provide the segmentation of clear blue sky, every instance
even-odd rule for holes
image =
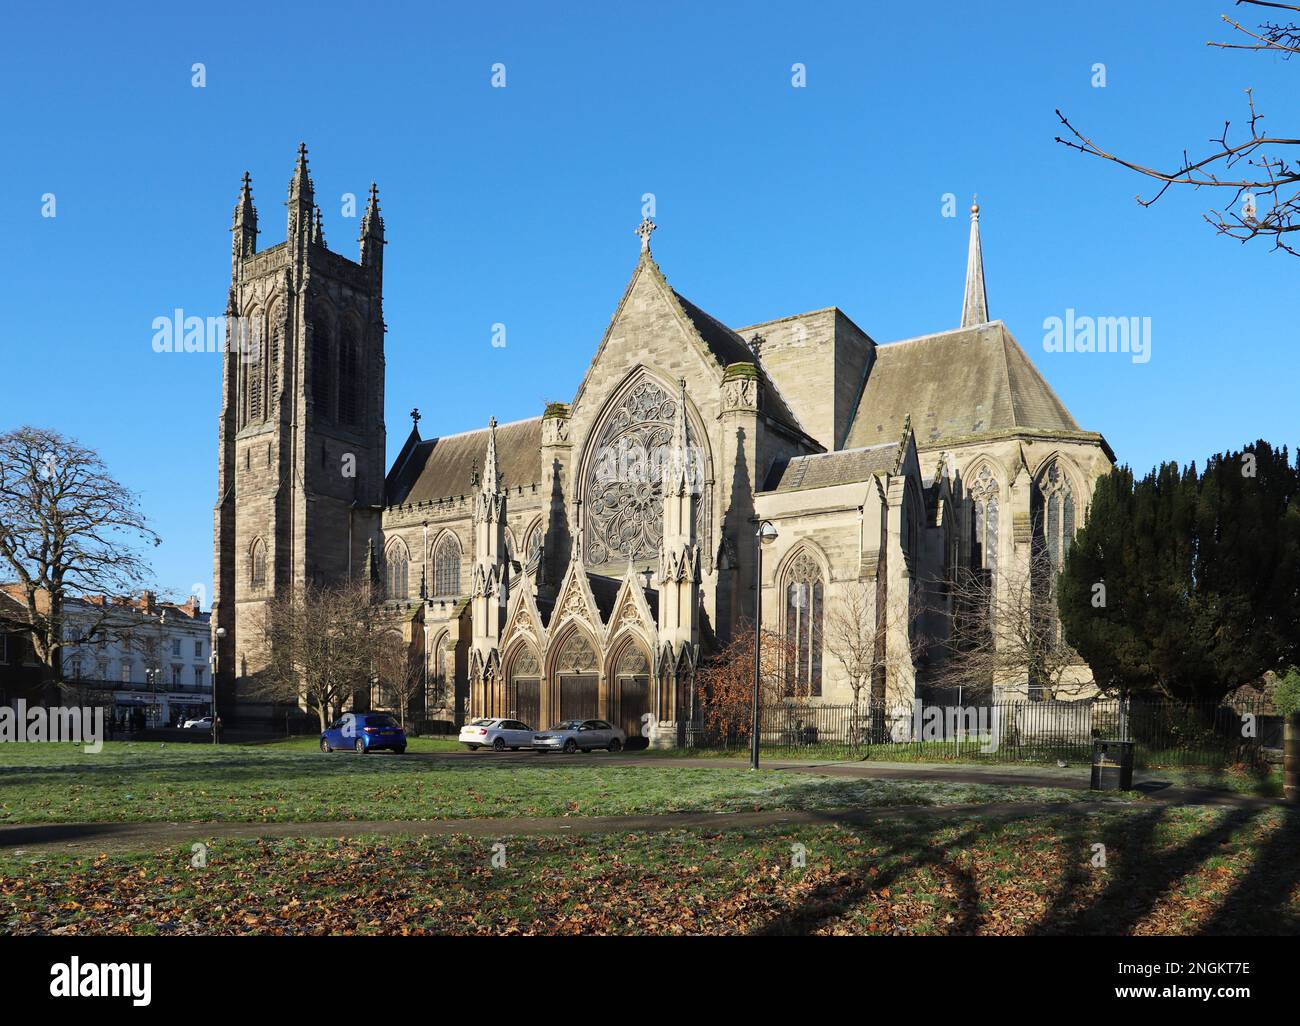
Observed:
[[[1247,85],[1275,128],[1291,132],[1300,65],[1206,48],[1231,1],[930,4],[375,3],[245,4],[10,5],[2,17],[5,158],[0,168],[3,381],[0,426],[49,425],[99,450],[119,479],[138,492],[164,544],[152,552],[160,584],[183,592],[210,581],[220,357],[153,353],[151,322],[178,307],[201,316],[222,314],[229,280],[230,217],[242,171],[251,171],[265,247],[284,239],[284,200],[297,142],[306,140],[330,246],[355,257],[358,222],[341,218],[339,197],[379,181],[386,225],[387,402],[390,456],[400,446],[418,404],[426,437],[538,414],[545,400],[570,400],[635,263],[642,193],[657,195],[656,257],[675,288],[733,326],[837,304],[880,343],[952,327],[960,314],[970,193],[979,192],[991,314],[1007,323],[1085,428],[1103,431],[1121,460],[1143,469],[1162,459],[1190,460],[1258,438],[1297,444],[1297,258],[1218,239],[1199,216],[1218,196],[1180,192],[1143,211],[1132,199],[1147,183],[1054,144],[1058,105],[1107,145],[1165,165],[1242,115]],[[1091,315],[1152,317],[1152,359],[1043,352],[1043,320],[1069,309]],[[507,88],[490,88],[492,63],[506,64]],[[942,195],[958,195],[958,217],[941,217]],[[41,217],[42,194],[56,194],[57,218]],[[192,63],[206,64],[206,88],[191,87]],[[806,65],[807,88],[791,88],[793,63]],[[507,325],[507,347],[491,347],[493,323]],[[1106,88],[1091,87],[1094,63],[1106,64]]]

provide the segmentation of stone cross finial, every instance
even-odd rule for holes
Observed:
[[[756,359],[761,356],[761,349],[766,340],[762,334],[755,332],[750,341],[750,347]]]
[[[413,428],[418,428],[418,423],[421,418],[421,415],[418,408],[413,408],[410,412],[410,416],[413,422]]]
[[[641,240],[641,252],[649,252],[650,246],[650,236],[657,227],[649,217],[645,217],[636,231]]]

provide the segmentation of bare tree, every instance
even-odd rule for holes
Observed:
[[[133,591],[150,573],[149,565],[135,547],[142,543],[158,544],[160,538],[150,529],[134,495],[111,476],[97,453],[54,431],[26,426],[0,436],[0,565],[17,578],[17,597],[25,606],[32,647],[51,693],[63,679],[62,655],[66,604],[72,594],[115,596]]]
[[[729,644],[698,669],[695,682],[704,726],[724,736],[737,739],[749,737],[751,729],[755,660],[755,634],[752,622],[742,619],[736,625]],[[776,706],[789,699],[806,699],[809,695],[808,685],[800,686],[790,671],[796,661],[792,645],[780,634],[765,629],[762,633],[760,703],[764,707]]]
[[[318,713],[322,730],[357,692],[368,692],[380,658],[384,629],[379,608],[371,603],[367,586],[360,581],[328,586],[309,585],[267,601],[258,636],[267,665],[255,678],[251,691],[264,699],[295,704],[303,702]]]
[[[1057,569],[1046,549],[1035,545],[1027,565],[1017,570],[999,570],[996,576],[980,568],[957,569],[951,584],[953,614],[951,633],[940,644],[926,681],[932,686],[952,690],[961,689],[962,700],[989,701],[997,684],[1026,682],[1042,689],[1043,698],[1068,698],[1093,692],[1093,685],[1082,660],[1064,641],[1056,610]]]
[[[854,740],[861,739],[869,721],[863,714],[862,699],[865,691],[870,706],[884,709],[904,685],[897,679],[905,664],[913,670],[928,647],[919,630],[923,611],[912,590],[903,590],[890,599],[876,582],[857,581],[844,586],[828,605],[824,621],[823,642],[826,649],[845,669],[851,691],[851,718]],[[902,643],[888,644],[892,631]]]
[[[1074,138],[1056,138],[1057,142],[1081,152],[1113,162],[1162,184],[1150,198],[1136,197],[1141,206],[1151,206],[1173,185],[1227,189],[1233,194],[1226,207],[1240,207],[1237,211],[1212,209],[1203,216],[1220,234],[1245,242],[1262,236],[1274,238],[1274,247],[1300,257],[1295,244],[1286,242],[1288,234],[1300,229],[1300,168],[1291,148],[1300,146],[1300,138],[1271,134],[1263,129],[1264,115],[1257,110],[1252,90],[1246,89],[1248,114],[1244,136],[1229,139],[1230,122],[1225,122],[1221,134],[1211,140],[1211,149],[1193,157],[1185,147],[1181,161],[1166,171],[1116,155],[1080,132],[1059,109],[1055,113]],[[1208,42],[1215,48],[1279,52],[1285,60],[1300,51],[1300,24],[1266,22],[1253,31],[1225,15],[1223,19],[1245,42]],[[1240,4],[1300,13],[1300,5],[1262,0],[1236,0]]]
[[[407,712],[412,700],[423,691],[425,680],[424,659],[418,647],[407,642],[397,630],[387,630],[380,639],[377,675],[381,700],[385,705],[394,704],[398,707],[400,723],[405,727]]]
[[[848,584],[830,603],[824,619],[823,642],[825,647],[845,668],[852,696],[851,729],[856,737],[859,733],[861,694],[866,689],[869,697],[871,684],[884,657],[885,647],[875,608],[873,589],[863,582]]]

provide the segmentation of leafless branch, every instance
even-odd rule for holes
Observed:
[[[1069,132],[1069,137],[1056,136],[1056,142],[1085,154],[1106,160],[1160,183],[1153,196],[1135,198],[1142,207],[1152,206],[1174,185],[1231,190],[1233,197],[1224,209],[1211,209],[1202,216],[1218,233],[1244,243],[1261,236],[1273,238],[1273,248],[1300,257],[1300,243],[1289,242],[1289,234],[1300,229],[1300,165],[1284,151],[1300,144],[1299,138],[1266,134],[1261,126],[1265,116],[1256,108],[1252,91],[1247,89],[1248,115],[1245,139],[1229,140],[1231,123],[1226,121],[1219,136],[1210,140],[1212,148],[1202,156],[1193,157],[1184,148],[1180,162],[1167,170],[1122,157],[1082,133],[1058,108],[1056,115]],[[1226,22],[1255,42],[1248,44],[1212,43],[1208,45],[1229,49],[1269,50],[1283,53],[1284,57],[1300,51],[1300,25],[1265,23],[1255,32],[1224,16]],[[1237,0],[1257,6],[1300,12],[1300,6],[1263,0]]]

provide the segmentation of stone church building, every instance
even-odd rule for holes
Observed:
[[[256,628],[267,598],[309,583],[362,577],[425,667],[419,716],[456,722],[479,715],[512,716],[537,727],[568,718],[602,717],[658,744],[673,744],[696,711],[695,672],[752,614],[760,587],[763,625],[785,638],[797,664],[786,673],[795,692],[813,702],[848,704],[847,671],[825,643],[824,620],[850,588],[869,595],[885,672],[871,692],[902,724],[926,682],[915,634],[941,635],[954,610],[946,583],[957,568],[983,568],[997,588],[1027,564],[1035,545],[1063,552],[1113,454],[1100,434],[1082,429],[986,302],[978,207],[973,207],[961,321],[951,330],[881,345],[835,306],[736,328],[721,323],[671,286],[651,253],[652,222],[641,224],[639,256],[572,399],[521,420],[457,434],[423,437],[418,411],[394,463],[385,465],[383,288],[384,224],[372,185],[355,261],[328,248],[303,146],[289,187],[287,240],[263,250],[247,174],[235,209],[228,321],[244,325],[262,344],[228,348],[223,372],[213,614],[224,709],[244,699],[262,661]],[[760,577],[756,530],[768,521],[778,536],[762,550]],[[1011,675],[998,688],[1025,694],[1031,682]]]

